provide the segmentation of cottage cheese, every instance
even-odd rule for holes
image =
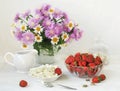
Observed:
[[[29,72],[32,77],[40,78],[43,79],[57,77],[58,76],[54,71],[56,67],[57,69],[57,66],[56,65],[52,65],[46,64],[47,65],[42,65],[39,67],[34,68],[30,69],[30,71]]]

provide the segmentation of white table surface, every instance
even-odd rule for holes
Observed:
[[[66,89],[57,85],[58,83],[66,85],[77,88],[78,90],[75,91],[119,91],[120,89],[120,56],[118,55],[114,55],[109,58],[109,64],[104,66],[104,67],[100,73],[104,73],[106,75],[107,79],[104,81],[95,85],[96,86],[92,86],[91,87],[90,82],[85,81],[85,79],[81,78],[79,78],[69,73],[66,68],[64,64],[64,58],[60,57],[58,61],[55,64],[59,65],[62,68],[63,74],[60,78],[53,83],[54,85],[54,87],[50,88],[43,86],[43,84],[39,81],[36,79],[32,78],[26,73],[27,74],[17,73],[15,69],[15,68],[9,65],[4,62],[3,57],[0,57],[0,91],[71,91],[68,89]],[[21,88],[19,85],[19,81],[21,80],[24,79],[28,81],[28,86],[24,88]],[[84,84],[86,84],[89,86],[85,88],[81,86]]]

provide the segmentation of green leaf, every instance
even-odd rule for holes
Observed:
[[[35,48],[38,52],[38,55],[40,55],[40,47],[38,42],[36,42],[33,44],[34,50]]]

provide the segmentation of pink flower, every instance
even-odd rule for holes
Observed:
[[[80,29],[74,28],[73,32],[70,36],[70,38],[77,40],[81,38],[83,31],[77,31]]]
[[[29,16],[30,14],[30,10],[27,11],[22,14],[22,17],[25,18]]]
[[[14,19],[14,22],[18,22],[19,18],[20,20],[20,15],[21,14],[17,13]]]
[[[22,32],[20,31],[16,31],[14,34],[17,40],[20,41],[21,41],[22,37]]]
[[[29,27],[32,28],[33,28],[38,25],[39,22],[38,19],[34,18],[31,18],[28,22]]]
[[[25,44],[30,45],[28,44],[33,44],[34,40],[34,38],[35,38],[33,33],[29,32],[26,32],[22,34],[22,40],[21,41]]]

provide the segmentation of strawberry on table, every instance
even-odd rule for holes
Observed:
[[[96,76],[92,78],[92,83],[99,83],[101,81],[99,77],[97,76]]]
[[[98,77],[100,77],[102,81],[106,79],[106,76],[103,74],[102,74]]]
[[[26,87],[28,84],[26,80],[21,80],[19,83],[20,86],[22,87]]]

